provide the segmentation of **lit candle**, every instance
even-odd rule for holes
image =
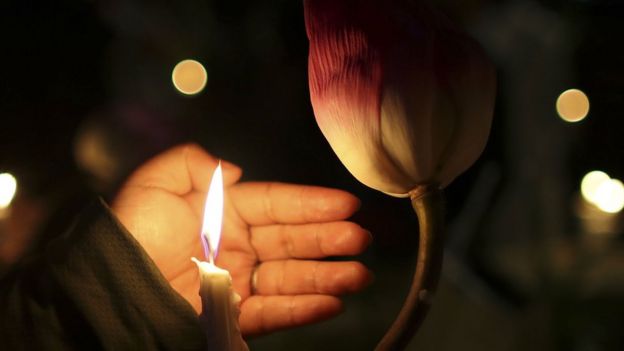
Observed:
[[[214,262],[218,253],[223,214],[223,180],[220,162],[213,175],[207,197],[204,213],[204,218],[201,235],[201,240],[208,262],[191,259],[197,264],[200,275],[200,295],[202,303],[202,311],[200,315],[200,321],[204,329],[209,350],[226,351],[244,351],[248,348],[241,335],[238,323],[240,296],[233,291],[231,276],[228,271],[217,267]]]

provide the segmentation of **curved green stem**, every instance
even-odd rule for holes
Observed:
[[[419,245],[415,271],[411,287],[403,306],[393,324],[376,347],[375,351],[388,351],[403,350],[412,338],[424,320],[435,292],[441,271],[444,242],[444,211],[442,190],[432,186],[416,188],[411,194],[412,205],[418,218],[420,230],[419,235]]]

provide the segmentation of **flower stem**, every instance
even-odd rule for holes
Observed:
[[[420,231],[419,236],[419,245],[415,271],[411,287],[403,306],[393,324],[376,347],[375,351],[388,351],[403,350],[412,338],[424,320],[435,292],[441,271],[444,242],[444,210],[442,190],[435,186],[428,185],[419,187],[410,192],[412,204],[418,218]]]

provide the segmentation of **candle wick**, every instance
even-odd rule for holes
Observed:
[[[202,233],[201,236],[201,240],[203,248],[205,258],[209,263],[214,264],[214,262],[216,258],[216,252],[212,246],[209,239],[208,239],[207,235],[206,235]]]
[[[211,253],[212,250],[211,250],[209,241],[206,235],[202,233],[201,235],[200,233],[200,240],[202,244],[203,249],[205,258],[208,259],[212,256]]]
[[[214,259],[212,254],[210,255],[209,255],[208,259],[210,264],[214,265]]]
[[[207,258],[210,263],[214,265],[214,262],[216,258],[216,254],[215,249],[211,244],[212,243],[208,240],[206,240],[207,242],[208,251]]]

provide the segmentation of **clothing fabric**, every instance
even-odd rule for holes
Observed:
[[[92,202],[65,233],[52,240],[49,245],[35,256],[26,259],[0,282],[0,350],[206,350],[205,338],[194,310],[168,283],[148,255],[117,219],[102,199]]]

